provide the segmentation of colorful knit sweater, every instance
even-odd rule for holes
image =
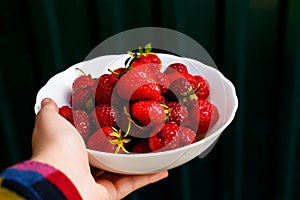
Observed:
[[[32,161],[25,161],[12,166],[4,170],[0,175],[0,199],[4,200],[8,199],[13,200],[29,199],[30,200],[61,200],[70,199],[75,200],[82,199],[79,193],[71,181],[60,171],[46,164],[41,163]]]

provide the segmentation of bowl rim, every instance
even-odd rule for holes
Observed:
[[[197,62],[206,68],[212,71],[218,75],[222,79],[223,87],[225,83],[229,88],[231,92],[230,93],[232,96],[232,103],[233,107],[227,120],[216,130],[211,134],[201,140],[191,144],[185,146],[170,150],[154,152],[144,153],[137,153],[121,154],[105,152],[97,151],[86,147],[88,153],[96,153],[97,155],[110,156],[117,158],[118,157],[145,157],[146,155],[150,157],[158,155],[161,155],[179,152],[183,151],[184,152],[193,147],[207,142],[207,141],[219,136],[223,131],[233,120],[235,116],[236,112],[238,108],[238,100],[235,87],[232,82],[228,79],[217,69],[213,67],[207,65],[195,59],[184,57],[177,56],[169,54],[163,53],[157,53],[158,56],[175,57],[186,60],[187,62],[191,61],[193,62]],[[74,64],[62,71],[58,73],[53,76],[45,83],[43,87],[41,87],[36,96],[36,101],[34,107],[35,114],[37,114],[40,108],[39,96],[43,90],[45,90],[49,85],[55,78],[55,77],[60,76],[68,71],[77,68],[75,67],[80,67],[84,66],[84,63],[93,61],[96,59],[107,57],[117,58],[117,57],[121,58],[121,56],[130,56],[127,54],[115,54],[110,55],[105,55],[94,58],[90,60],[80,62]]]

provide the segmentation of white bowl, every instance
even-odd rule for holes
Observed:
[[[124,174],[146,174],[174,168],[184,164],[198,156],[203,157],[211,150],[222,132],[232,121],[235,115],[238,105],[238,101],[233,84],[221,74],[218,70],[204,64],[194,59],[184,58],[166,54],[158,54],[163,64],[163,68],[174,62],[180,62],[186,64],[191,74],[200,74],[209,82],[210,88],[210,93],[209,100],[219,109],[219,119],[215,125],[210,128],[205,138],[195,143],[176,149],[163,152],[139,154],[116,154],[103,152],[87,149],[89,156],[89,161],[91,165],[107,171]],[[87,74],[91,74],[94,78],[99,76],[104,73],[108,73],[107,68],[114,69],[123,66],[128,54],[122,55],[113,55],[103,56],[87,61],[76,64],[70,67],[64,71],[54,76],[47,82],[45,86],[41,88],[36,97],[35,112],[39,112],[41,100],[47,97],[54,99],[56,103],[60,106],[68,104],[72,81],[81,74],[74,68],[81,68]]]

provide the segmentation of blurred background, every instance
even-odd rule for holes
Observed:
[[[145,187],[130,195],[125,199],[164,199],[239,200],[266,199],[285,200],[300,199],[300,135],[300,0],[184,0],[163,1],[81,0],[63,1],[55,0],[13,0],[0,2],[0,115],[0,165],[1,169],[16,162],[31,158],[31,137],[35,117],[33,109],[37,92],[51,76],[84,59],[93,48],[107,38],[129,29],[149,26],[169,28],[188,35],[204,47],[214,60],[219,69],[236,87],[239,100],[239,109],[233,122],[224,132],[209,155],[202,159],[197,158],[183,166],[170,170],[168,178],[158,183]]]

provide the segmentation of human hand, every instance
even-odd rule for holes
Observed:
[[[167,171],[146,175],[136,175],[132,176],[126,175],[119,175],[106,172],[94,178],[91,172],[88,160],[88,154],[83,140],[78,131],[66,120],[58,114],[58,108],[56,104],[53,100],[47,98],[42,101],[40,110],[36,117],[35,126],[32,138],[32,152],[33,150],[32,160],[48,164],[58,169],[68,176],[75,186],[81,195],[83,199],[121,199],[137,189],[160,180],[168,176],[168,172]]]

